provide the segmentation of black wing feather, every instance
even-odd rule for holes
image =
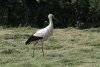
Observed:
[[[27,46],[28,43],[29,45],[31,41],[35,41],[41,39],[43,39],[43,37],[33,36],[32,34],[32,36],[28,38],[29,39],[25,42]]]

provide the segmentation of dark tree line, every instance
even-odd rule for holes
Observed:
[[[34,0],[0,0],[0,25],[6,25],[7,27],[11,26],[13,27],[21,25],[22,26],[29,26],[27,25],[34,27],[46,27],[44,26],[48,25],[48,17],[47,17],[49,13],[51,13],[60,21],[64,23],[62,25],[58,23],[55,20],[54,23],[54,27],[63,27],[65,28],[69,26],[84,28],[97,27],[99,27],[100,25],[100,5],[99,0],[71,0],[73,1],[69,0],[38,0],[40,1]]]

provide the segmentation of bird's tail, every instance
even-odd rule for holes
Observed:
[[[44,37],[39,37],[31,35],[33,36],[29,37],[29,39],[25,42],[27,46],[27,43],[29,45],[31,41],[35,41],[43,38]]]
[[[31,44],[30,43],[28,39],[25,43],[27,45]]]

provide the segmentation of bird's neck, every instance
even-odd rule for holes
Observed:
[[[53,26],[53,22],[51,18],[49,18],[49,25]]]

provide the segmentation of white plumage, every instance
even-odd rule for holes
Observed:
[[[49,25],[46,27],[40,30],[39,30],[34,34],[26,41],[26,46],[28,43],[29,45],[31,41],[38,41],[33,45],[35,46],[38,42],[42,42],[42,46],[43,58],[44,56],[43,47],[43,43],[49,36],[53,35],[53,23],[52,19],[54,19],[59,22],[52,14],[50,14],[48,15],[49,21]],[[36,49],[33,49],[33,56],[31,57],[34,57],[34,50]]]
[[[51,14],[48,15],[49,21],[50,22],[48,26],[38,31],[34,34],[32,35],[34,36],[43,37],[43,39],[42,39],[37,42],[42,42],[46,40],[50,35],[53,35],[53,20],[52,22],[53,15]]]

